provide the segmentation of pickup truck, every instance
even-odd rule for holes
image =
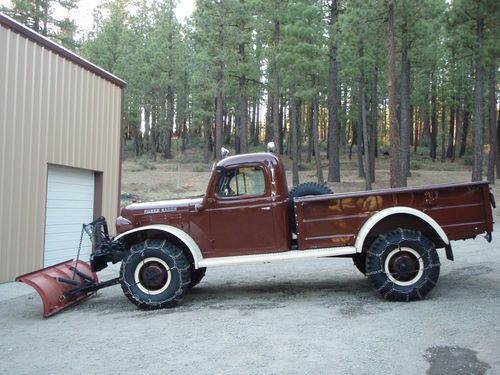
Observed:
[[[440,262],[437,249],[443,249],[447,258],[453,260],[452,241],[470,239],[483,234],[489,242],[493,228],[492,210],[493,196],[486,182],[447,184],[335,194],[323,185],[312,183],[301,184],[289,191],[283,164],[275,154],[268,152],[228,156],[214,165],[205,195],[193,198],[131,204],[123,208],[116,222],[117,237],[109,238],[105,220],[101,217],[86,227],[96,247],[89,262],[93,275],[111,263],[122,262],[119,277],[104,285],[97,283],[97,277],[82,275],[82,285],[62,293],[68,298],[79,293],[85,295],[102,287],[120,283],[124,293],[132,303],[145,309],[174,307],[192,287],[201,281],[208,267],[327,257],[351,257],[356,267],[369,279],[375,290],[389,301],[409,301],[421,299],[434,288],[439,278]]]

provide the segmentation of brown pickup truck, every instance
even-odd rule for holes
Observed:
[[[86,226],[96,246],[89,262],[94,273],[106,267],[108,263],[122,262],[120,276],[110,282],[97,284],[97,277],[87,277],[87,283],[64,292],[67,297],[89,293],[108,285],[120,283],[126,296],[141,308],[152,309],[175,306],[189,289],[201,281],[208,267],[322,257],[352,257],[357,268],[368,277],[376,291],[388,300],[409,301],[423,298],[438,282],[440,262],[436,249],[444,248],[447,259],[453,260],[451,241],[473,238],[482,234],[490,241],[493,228],[492,211],[493,197],[486,182],[434,185],[417,187],[334,194],[325,186],[313,183],[300,184],[288,192],[284,166],[273,153],[255,153],[228,157],[215,164],[205,195],[200,197],[131,204],[123,209],[116,221],[117,237],[109,238],[103,217]]]

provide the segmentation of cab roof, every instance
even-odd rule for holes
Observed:
[[[266,161],[271,165],[275,165],[279,163],[277,156],[271,153],[262,152],[260,153],[256,153],[240,154],[232,156],[227,157],[221,160],[217,163],[217,167],[228,167],[234,165],[249,163],[262,163],[267,164]]]

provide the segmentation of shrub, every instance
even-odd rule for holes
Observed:
[[[137,160],[138,165],[139,165],[145,170],[155,170],[156,168],[156,166],[154,164],[147,156],[143,155]]]

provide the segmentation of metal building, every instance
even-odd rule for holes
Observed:
[[[101,215],[114,219],[119,209],[121,130],[123,106],[123,81],[8,17],[0,13],[0,263],[0,281],[12,280],[18,275],[74,257],[79,244],[82,225]],[[84,235],[83,258],[87,260],[91,247]]]

